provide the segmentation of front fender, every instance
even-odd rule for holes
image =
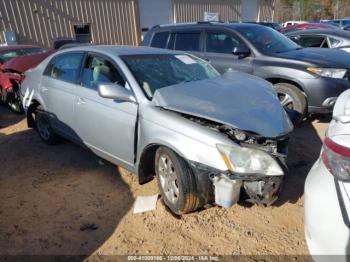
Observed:
[[[197,162],[219,170],[226,171],[227,167],[219,152],[214,144],[210,144],[203,142],[164,126],[148,121],[143,121],[140,126],[141,130],[139,140],[137,154],[137,166],[140,162],[140,159],[144,151],[151,145],[158,145],[167,147],[174,151],[179,155],[187,160]],[[218,141],[218,143],[224,143],[228,141]]]

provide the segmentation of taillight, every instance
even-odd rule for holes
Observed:
[[[333,175],[340,180],[350,182],[350,148],[340,145],[336,143],[330,138],[325,138],[323,146],[323,150],[321,154],[321,157],[326,167],[330,172]]]

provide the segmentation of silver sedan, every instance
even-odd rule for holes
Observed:
[[[238,201],[241,189],[245,191],[248,200],[261,205],[269,205],[277,199],[287,152],[288,133],[292,130],[292,125],[280,104],[275,92],[269,83],[255,77],[232,71],[221,76],[210,64],[194,56],[183,53],[142,47],[92,46],[82,46],[62,50],[52,55],[42,62],[38,67],[27,72],[25,80],[22,85],[22,100],[28,120],[28,126],[36,129],[41,139],[48,144],[56,144],[63,137],[87,147],[100,157],[136,173],[141,184],[150,181],[156,176],[164,202],[174,213],[181,214],[193,211],[210,203],[215,203],[224,207],[229,207]]]

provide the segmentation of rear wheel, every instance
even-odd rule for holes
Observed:
[[[183,159],[170,149],[163,147],[159,147],[156,153],[155,162],[155,169],[159,188],[165,204],[169,207],[172,212],[179,215],[193,211],[200,207],[199,195],[197,189],[197,181],[191,169]]]
[[[284,107],[289,114],[289,115],[293,115],[294,120],[293,122],[297,124],[301,122],[306,115],[307,111],[307,103],[305,95],[303,94],[299,88],[294,85],[287,83],[278,83],[274,85],[274,89],[276,90],[277,94],[282,106]]]
[[[47,112],[45,112],[43,108],[40,104],[35,110],[34,114],[35,116],[35,120],[34,118],[35,124],[35,129],[36,129],[38,133],[40,138],[47,144],[52,145],[57,143],[59,138],[57,134],[54,131],[51,126]]]

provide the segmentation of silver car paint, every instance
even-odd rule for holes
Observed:
[[[37,80],[42,78],[43,71],[52,57],[63,53],[75,51],[93,52],[107,56],[116,63],[125,76],[137,102],[123,102],[119,103],[109,99],[99,97],[96,91],[86,89],[78,85],[75,89],[75,96],[72,114],[80,114],[72,123],[71,128],[90,149],[98,155],[112,162],[137,173],[141,155],[146,147],[153,144],[168,146],[186,159],[202,163],[208,166],[225,171],[227,167],[217,149],[216,144],[234,145],[233,141],[229,139],[225,135],[202,126],[184,118],[179,114],[165,110],[163,108],[154,106],[153,102],[148,100],[124,62],[120,59],[118,55],[137,54],[176,54],[176,52],[160,49],[141,47],[90,46],[86,46],[62,50],[45,59],[39,66],[26,74],[26,78],[22,85],[22,93],[35,90],[32,99],[41,103],[45,110],[49,109],[45,96],[40,88],[42,83]],[[137,152],[135,162],[133,153],[137,108],[139,113]],[[246,81],[246,75],[235,74],[238,84]],[[288,121],[286,116],[279,112],[274,118],[285,118],[280,121]],[[285,131],[280,129],[278,133],[288,133],[291,129],[285,124]],[[270,137],[276,136],[276,131],[266,135]],[[276,98],[272,93],[270,98],[273,103]],[[28,105],[31,101],[23,101],[23,105]],[[85,99],[85,104],[81,105],[81,99]],[[106,109],[113,117],[106,114]],[[250,95],[257,96],[258,92]],[[235,123],[238,127],[240,123]],[[264,88],[265,82],[261,87]],[[256,130],[250,130],[257,133]]]
[[[277,96],[270,83],[261,80],[246,74],[243,82],[242,73],[235,71],[233,72],[228,72],[221,77],[213,79],[187,83],[167,87],[157,90],[153,98],[153,102],[157,106],[168,108],[172,110],[204,118],[232,126],[233,127],[252,132],[265,137],[272,138],[284,135],[292,131],[293,127],[284,110],[277,99]]]

